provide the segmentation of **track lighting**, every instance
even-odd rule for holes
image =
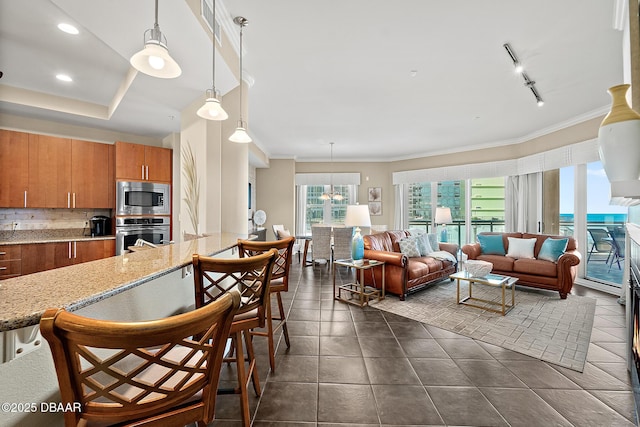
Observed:
[[[521,74],[524,80],[524,85],[530,89],[536,100],[537,105],[540,107],[544,105],[544,102],[537,89],[535,85],[535,81],[531,80],[528,75],[524,70],[524,68],[522,64],[517,57],[515,53],[508,42],[503,45],[513,63],[514,67],[516,73]]]

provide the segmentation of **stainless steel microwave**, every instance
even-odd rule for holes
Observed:
[[[169,215],[171,212],[171,203],[170,184],[142,182],[133,182],[117,181],[116,198],[116,215]]]

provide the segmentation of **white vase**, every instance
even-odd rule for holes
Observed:
[[[611,110],[604,119],[600,126],[598,136],[599,154],[609,182],[628,181],[640,179],[640,115],[629,106],[626,100],[626,93],[630,85],[624,84],[611,87],[608,91],[612,98],[612,105]]]

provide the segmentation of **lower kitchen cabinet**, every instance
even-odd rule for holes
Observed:
[[[21,275],[21,245],[0,245],[0,280],[9,278]]]
[[[100,259],[113,256],[115,255],[115,240],[92,240],[88,241],[76,241],[49,243],[40,243],[17,245],[10,245],[16,247],[20,247],[21,266],[20,271],[17,275],[24,275]],[[9,261],[3,261],[0,256],[0,266]],[[0,275],[0,279],[8,278]]]

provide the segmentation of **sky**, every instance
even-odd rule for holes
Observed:
[[[628,208],[621,206],[609,205],[610,193],[610,185],[600,161],[587,163],[587,188],[588,192],[587,203],[587,213],[627,213]],[[565,214],[574,213],[574,167],[560,168],[560,213]]]

